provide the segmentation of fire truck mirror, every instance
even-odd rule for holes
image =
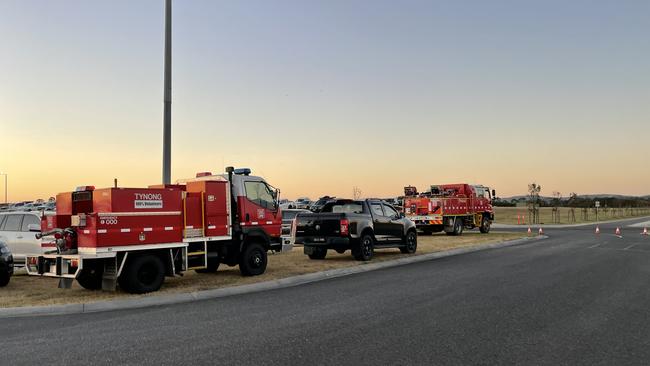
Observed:
[[[492,198],[495,198],[496,196],[496,192],[493,188],[492,193]]]

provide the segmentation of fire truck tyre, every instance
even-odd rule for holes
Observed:
[[[325,258],[327,254],[327,250],[326,248],[314,247],[312,250],[312,254],[309,254],[308,257],[313,260],[320,260],[325,259]]]
[[[10,280],[10,276],[9,273],[3,272],[1,272],[0,275],[0,287],[4,287],[7,286]]]
[[[213,273],[217,271],[219,267],[220,263],[220,259],[218,258],[209,258],[207,262],[207,267],[202,269],[196,269],[195,272],[200,273]]]
[[[364,234],[358,244],[353,247],[352,254],[356,260],[361,261],[369,261],[372,259],[374,252],[374,240],[373,236],[369,234]]]
[[[447,232],[447,235],[458,236],[462,234],[464,227],[462,218],[458,217],[455,218],[454,223],[453,231],[449,232]]]
[[[100,262],[89,266],[81,270],[77,277],[77,281],[82,288],[89,290],[101,290],[102,286],[103,267]]]
[[[491,226],[491,221],[488,219],[484,217],[482,220],[480,228],[480,232],[485,234],[489,233]]]
[[[162,286],[164,280],[165,270],[163,262],[158,256],[152,255],[142,255],[134,258],[127,264],[118,280],[120,287],[125,291],[129,293],[146,293],[156,291]]]
[[[407,234],[404,240],[406,244],[402,247],[400,247],[400,251],[405,254],[412,254],[416,252],[417,248],[417,234],[414,230],[410,230]]]
[[[264,274],[267,264],[267,252],[261,244],[257,243],[252,243],[247,246],[241,256],[239,265],[241,275],[246,276],[254,276]]]
[[[423,229],[422,232],[423,235],[432,235],[433,233],[433,231],[428,229]]]

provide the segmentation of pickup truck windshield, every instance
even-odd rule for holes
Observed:
[[[321,212],[344,213],[363,213],[363,205],[359,203],[352,203],[348,202],[346,203],[336,203],[327,205],[323,208]]]

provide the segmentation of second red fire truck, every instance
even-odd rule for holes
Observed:
[[[50,238],[56,250],[50,254],[27,256],[27,274],[60,278],[60,287],[70,287],[75,279],[83,288],[114,290],[118,284],[125,292],[142,293],[159,290],[166,276],[180,275],[184,271],[215,272],[221,263],[231,266],[238,265],[242,275],[251,276],[264,273],[267,265],[267,251],[285,251],[291,249],[291,245],[283,245],[281,238],[282,215],[278,203],[278,191],[265,182],[263,178],[250,175],[250,169],[227,168],[227,174],[198,173],[196,178],[186,180],[181,184],[151,186],[147,188],[122,188],[118,187],[97,189],[91,186],[78,187],[75,191],[57,195],[57,214],[42,216],[42,236]]]
[[[494,214],[492,200],[497,192],[481,185],[457,184],[445,184],[443,185],[432,185],[428,191],[419,194],[415,187],[409,186],[404,189],[405,194],[403,208],[406,216],[416,223],[416,227],[425,234],[444,231],[449,235],[461,235],[465,228],[470,229],[478,227],[481,233],[489,233]]]

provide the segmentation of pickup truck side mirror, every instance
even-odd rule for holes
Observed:
[[[398,218],[404,218],[405,216],[404,212],[400,212],[399,214],[398,212]]]

